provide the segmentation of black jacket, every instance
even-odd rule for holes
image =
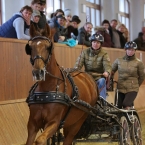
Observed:
[[[85,29],[83,28],[85,27],[81,27],[79,30],[78,37],[78,44],[85,45],[89,47],[91,46],[91,41],[90,43],[89,38],[91,35],[87,33]]]

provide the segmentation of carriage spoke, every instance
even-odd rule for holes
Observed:
[[[130,145],[130,137],[129,126],[127,120],[125,116],[122,116],[120,120],[120,122],[122,125],[122,127],[120,127],[119,143],[119,145]]]
[[[141,126],[138,118],[135,114],[134,117],[134,122],[131,129],[132,141],[134,145],[143,145],[142,140],[141,130]]]

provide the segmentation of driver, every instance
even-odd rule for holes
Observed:
[[[97,83],[100,94],[100,96],[106,99],[106,79],[109,75],[111,72],[111,66],[110,59],[107,53],[101,47],[104,41],[104,39],[102,35],[100,34],[93,34],[90,38],[91,43],[91,47],[88,48],[82,51],[81,55],[78,58],[75,65],[75,68],[80,69],[84,66],[85,67],[85,71],[91,75],[93,75],[92,76],[96,82]]]

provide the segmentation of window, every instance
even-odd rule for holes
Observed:
[[[144,5],[144,18],[143,23],[143,27],[145,27],[145,3]]]
[[[144,21],[145,19],[145,3],[144,5]]]
[[[129,14],[129,1],[127,0],[119,0],[119,11],[120,11],[118,15],[118,18],[121,23],[125,24],[125,25],[129,30],[129,19],[130,15]]]
[[[62,5],[61,7],[62,1],[63,0],[46,0],[46,12],[48,15],[54,12],[58,9],[61,9]]]
[[[86,0],[86,22],[91,22],[93,25],[93,27],[98,26],[99,26],[101,22],[100,23],[101,19],[100,21],[101,17],[100,19],[101,12],[100,11],[101,7],[100,4],[100,0]]]

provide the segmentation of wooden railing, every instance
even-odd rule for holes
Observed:
[[[5,101],[9,100],[22,99],[27,97],[31,86],[35,83],[32,79],[32,67],[29,61],[29,56],[25,54],[25,46],[27,42],[26,40],[9,39],[5,38],[0,38],[0,68],[1,66],[0,73],[0,101]],[[80,54],[82,50],[82,46],[80,45],[75,46],[77,47],[71,48],[67,46],[67,45],[55,43],[55,47],[54,48],[57,61],[60,66],[64,66],[66,68],[74,67],[75,62],[77,58]],[[112,63],[116,58],[117,58],[125,55],[125,51],[123,49],[109,48],[102,48],[106,51],[107,51],[110,57]],[[144,91],[145,87],[143,82],[143,84],[140,89],[138,96],[136,100],[136,106],[139,107],[145,107]],[[145,57],[145,52],[140,51],[136,51],[136,56],[142,60],[145,65]]]

